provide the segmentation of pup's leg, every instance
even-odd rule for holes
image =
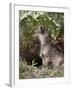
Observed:
[[[52,61],[50,57],[44,57],[43,61],[43,65],[51,67],[49,66],[52,66]]]

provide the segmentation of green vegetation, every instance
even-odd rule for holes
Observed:
[[[40,25],[41,25],[45,26],[48,30],[50,34],[50,35],[55,41],[57,39],[64,34],[64,13],[60,13],[50,12],[43,12],[29,11],[25,11],[21,10],[19,11],[19,15],[20,29],[20,37],[22,37],[23,35],[24,39],[28,40],[28,41],[32,39],[32,37],[31,37],[34,32],[35,29]]]

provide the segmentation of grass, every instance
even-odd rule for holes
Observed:
[[[20,63],[19,66],[19,79],[27,79],[40,78],[46,78],[55,77],[53,78],[58,77],[63,77],[64,75],[64,71],[61,69],[57,68],[53,68],[51,69],[50,67],[46,67],[42,66],[38,67],[34,66],[34,64],[33,64],[30,66],[25,63]]]

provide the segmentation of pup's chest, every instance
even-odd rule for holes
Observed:
[[[41,49],[41,53],[46,56],[50,56],[52,52],[52,50],[50,46],[48,45],[44,45],[46,46],[42,46]]]
[[[43,45],[45,44],[45,36],[41,35],[39,35],[39,38],[42,46]]]

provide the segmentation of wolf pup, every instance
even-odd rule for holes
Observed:
[[[50,43],[52,42],[49,42],[49,35],[48,30],[46,30],[43,26],[39,26],[36,31],[36,34],[35,33],[34,37],[37,36],[39,38],[41,45],[40,52],[40,56],[42,59],[42,64],[46,66],[51,65],[51,64],[55,67],[63,66],[64,60],[64,53],[56,49],[58,48],[54,47],[55,46]]]

